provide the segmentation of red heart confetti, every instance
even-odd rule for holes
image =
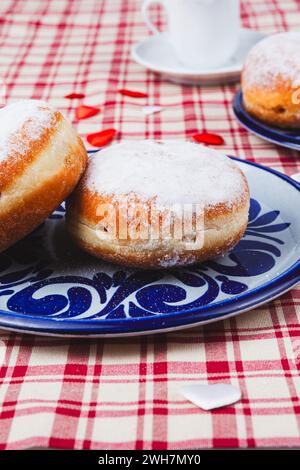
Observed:
[[[93,107],[85,105],[81,105],[76,108],[75,113],[76,118],[79,120],[85,119],[93,116],[99,113],[100,112],[100,108]]]
[[[144,98],[148,97],[148,94],[142,92],[125,89],[119,89],[118,92],[122,95],[131,97],[136,98]]]
[[[198,143],[201,143],[215,145],[223,145],[225,142],[223,138],[219,135],[211,133],[205,132],[201,132],[203,133],[198,133],[194,135],[193,136],[194,141]]]
[[[98,147],[102,147],[106,145],[112,141],[114,137],[117,132],[115,129],[111,128],[112,129],[107,129],[100,132],[89,134],[87,137],[87,141],[93,146]]]
[[[71,93],[67,95],[65,95],[66,100],[67,99],[80,99],[85,97],[85,94],[81,93]]]

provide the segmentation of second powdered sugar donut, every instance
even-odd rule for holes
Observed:
[[[112,146],[95,154],[91,159],[86,173],[67,203],[67,224],[69,232],[78,245],[91,254],[100,258],[120,264],[145,268],[163,268],[193,264],[222,254],[233,248],[242,236],[247,226],[249,203],[249,191],[246,178],[237,165],[229,158],[216,151],[194,143],[181,141],[144,141],[126,141]]]
[[[46,103],[38,100],[22,100],[0,109],[0,253],[27,235],[46,219],[52,212],[70,193],[76,185],[87,163],[87,153],[79,136],[65,117]]]
[[[272,35],[264,39],[256,45],[250,52],[245,63],[242,75],[242,88],[244,105],[247,111],[255,117],[268,124],[283,128],[300,128],[300,113],[299,109],[300,99],[300,84],[299,80],[300,74],[300,58],[299,54],[300,46],[300,32],[288,32]]]

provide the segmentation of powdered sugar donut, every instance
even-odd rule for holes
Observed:
[[[250,52],[246,60],[242,74],[242,86],[244,105],[247,111],[256,117],[269,124],[281,127],[292,128],[300,128],[300,122],[300,33],[296,32],[289,32],[273,35],[266,38],[257,44]]]
[[[87,155],[82,142],[67,120],[58,112],[54,110],[46,103],[36,100],[25,100],[8,105],[0,110],[0,252],[29,233],[43,221],[64,199],[75,187],[86,165]]]
[[[175,141],[124,141],[99,152],[91,158],[86,173],[67,203],[67,224],[69,232],[79,246],[93,255],[116,263],[144,268],[160,268],[192,264],[221,254],[231,249],[241,238],[247,225],[249,204],[249,191],[246,178],[234,162],[216,151],[194,143]]]

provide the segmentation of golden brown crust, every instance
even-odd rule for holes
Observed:
[[[214,206],[204,207],[204,245],[198,248],[189,249],[187,240],[167,239],[151,240],[132,237],[128,229],[126,239],[120,239],[118,229],[116,234],[110,234],[107,228],[103,226],[103,212],[98,210],[99,207],[107,206],[114,208],[116,227],[119,227],[119,208],[127,195],[118,197],[114,195],[100,194],[87,189],[83,178],[78,186],[67,202],[67,214],[66,218],[68,231],[76,243],[83,249],[94,256],[116,263],[132,267],[147,268],[163,268],[194,264],[224,253],[233,248],[242,236],[247,226],[249,205],[249,188],[245,177],[241,172],[244,182],[244,189],[239,198],[234,204],[218,204]],[[148,231],[151,224],[151,201],[145,201],[140,199],[134,194],[126,201],[134,208],[138,207],[141,213],[146,214],[145,223]]]
[[[249,86],[245,77],[248,71],[244,69],[242,76],[243,101],[246,109],[250,114],[268,124],[283,128],[300,128],[300,105],[295,102],[295,89],[293,86],[291,81],[283,79],[279,76],[273,79],[272,85],[268,87],[264,86]]]
[[[92,255],[109,262],[122,265],[129,267],[134,267],[142,269],[158,269],[185,266],[196,264],[226,253],[232,249],[241,239],[247,227],[247,219],[244,224],[240,226],[239,230],[221,243],[210,243],[200,250],[194,250],[190,251],[184,250],[178,252],[178,249],[165,249],[145,250],[143,251],[134,249],[134,247],[119,246],[120,250],[115,249],[111,244],[97,244],[88,241],[78,233],[78,225],[73,227],[69,221],[68,226],[69,233],[76,244],[84,250]]]
[[[300,108],[299,79],[300,63],[299,58],[300,36],[299,32],[287,32],[268,36],[254,46],[249,53],[246,59],[243,69],[241,78],[244,104],[247,111],[255,117],[268,124],[279,127],[295,129],[300,128]]]
[[[101,222],[103,215],[96,209],[106,204],[114,206],[117,210],[124,196],[115,197],[115,195],[110,195],[92,191],[86,187],[85,181],[85,177],[83,177],[78,186],[67,202],[68,212],[88,225],[95,226]],[[213,206],[208,206],[204,208],[205,212],[205,216],[207,220],[220,216],[228,217],[236,212],[238,208],[248,203],[249,199],[249,188],[247,180],[244,174],[240,171],[244,184],[243,192],[241,193],[238,201],[230,205],[223,203],[216,204]],[[145,201],[134,194],[130,196],[130,204],[141,207],[143,211],[149,213],[152,200]]]
[[[16,180],[20,174],[24,172],[27,166],[31,164],[44,149],[48,145],[49,141],[56,131],[60,124],[63,118],[62,114],[58,112],[53,112],[51,123],[51,126],[45,128],[39,139],[35,140],[31,140],[30,135],[27,131],[28,127],[28,123],[25,123],[23,127],[13,136],[13,140],[18,141],[22,141],[28,150],[22,155],[18,154],[15,149],[11,149],[6,159],[0,163],[0,192],[4,190]]]
[[[52,126],[43,133],[41,139],[34,141],[30,141],[29,150],[21,159],[15,155],[0,163],[0,186],[1,190],[0,205],[0,251],[2,251],[31,232],[35,228],[69,195],[76,185],[87,163],[87,153],[81,140],[66,119],[60,113],[56,113]],[[28,138],[28,134],[22,137]]]
[[[296,32],[287,32],[272,35],[267,37],[255,45],[249,53],[246,59],[241,78],[244,104],[246,110],[255,117],[268,124],[279,127],[295,129],[300,128],[299,71],[299,56],[300,34]]]

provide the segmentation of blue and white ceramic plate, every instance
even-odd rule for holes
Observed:
[[[145,271],[129,269],[99,261],[87,255],[72,245],[65,231],[63,206],[59,207],[46,222],[27,238],[0,255],[0,328],[30,333],[63,336],[105,336],[134,335],[161,332],[200,325],[237,315],[273,299],[289,289],[300,280],[300,184],[279,173],[256,164],[236,159],[248,179],[252,198],[248,228],[242,240],[230,254],[190,268],[165,271]]]
[[[270,126],[255,118],[248,113],[245,109],[243,103],[243,95],[241,90],[236,95],[233,102],[233,109],[236,117],[241,124],[241,125],[254,134],[260,137],[265,140],[281,146],[296,150],[300,150],[300,132],[295,130],[282,129]]]

